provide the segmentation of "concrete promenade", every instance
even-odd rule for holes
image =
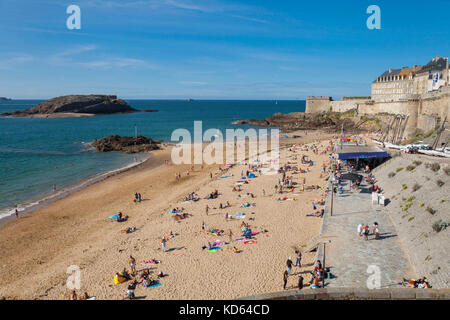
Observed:
[[[349,191],[349,180],[343,180],[341,184],[344,190],[343,194],[334,194],[332,214],[329,207],[324,217],[321,237],[325,243],[325,264],[336,278],[325,279],[325,287],[352,287],[367,288],[367,282],[376,285],[376,280],[374,271],[379,270],[381,288],[389,288],[402,287],[398,283],[404,278],[417,278],[407,256],[403,250],[401,242],[391,221],[384,208],[376,204],[372,204],[371,193],[367,184],[362,182],[360,187],[361,191]],[[371,231],[374,222],[379,223],[380,239],[375,239],[371,233],[368,241],[358,237],[357,232],[357,227],[360,223],[369,225]],[[323,247],[320,247],[319,258],[323,258]]]

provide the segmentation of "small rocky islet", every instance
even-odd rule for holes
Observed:
[[[44,118],[67,117],[74,117],[100,115],[124,113],[149,112],[156,112],[157,110],[150,109],[148,110],[138,110],[131,107],[128,103],[114,95],[67,95],[54,98],[38,104],[34,107],[23,110],[2,113],[1,116],[22,117],[40,117]]]

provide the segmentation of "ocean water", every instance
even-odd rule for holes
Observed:
[[[135,125],[139,135],[169,141],[173,130],[183,128],[193,131],[194,121],[202,119],[203,131],[212,128],[223,130],[224,135],[227,128],[248,128],[247,125],[232,125],[232,122],[241,119],[263,119],[277,112],[301,112],[305,110],[305,101],[300,100],[290,101],[268,101],[196,100],[192,101],[174,100],[126,100],[135,109],[158,109],[158,112],[98,116],[83,118],[37,119],[0,117],[0,218],[12,214],[14,207],[24,208],[36,200],[52,193],[54,183],[59,189],[73,185],[104,172],[110,171],[127,165],[134,161],[134,156],[116,152],[108,153],[98,153],[89,148],[89,142],[113,134],[125,136],[135,136]],[[0,113],[29,108],[43,101],[39,100],[15,100],[11,101],[0,101]]]

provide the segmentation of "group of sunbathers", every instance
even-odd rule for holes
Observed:
[[[128,215],[123,216],[122,212],[119,212],[116,219],[117,222],[123,222],[128,220]]]
[[[416,280],[412,279],[409,280],[405,279],[404,278],[401,284],[404,286],[409,287],[422,289],[427,288],[431,288],[430,284],[428,282],[426,277],[422,277],[422,278]]]
[[[218,198],[219,193],[217,189],[215,190],[206,197],[206,199],[214,199]]]
[[[198,195],[194,192],[190,193],[185,199],[185,201],[197,201],[199,200]]]

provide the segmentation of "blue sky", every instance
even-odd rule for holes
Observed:
[[[43,99],[66,94],[86,94],[93,93],[116,94],[122,98],[267,99],[303,99],[310,95],[330,95],[336,98],[352,95],[370,95],[370,82],[389,67],[398,67],[427,63],[434,55],[446,56],[450,54],[449,20],[450,0],[370,0],[296,1],[156,0],[0,0],[0,96]],[[81,7],[81,30],[68,30],[66,9],[71,3]],[[381,30],[369,30],[366,25],[368,5],[377,4],[381,9]]]

